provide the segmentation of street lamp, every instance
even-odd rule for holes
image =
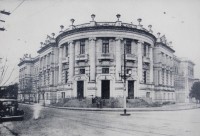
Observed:
[[[125,45],[124,43],[124,75],[120,75],[123,76],[124,80],[124,89],[123,94],[124,100],[124,104],[123,109],[124,107],[124,113],[119,115],[123,116],[130,116],[130,114],[127,114],[126,111],[127,111],[126,108],[126,77],[127,79],[126,74],[126,52],[125,48],[126,50]],[[131,75],[131,71],[130,71],[127,73]]]

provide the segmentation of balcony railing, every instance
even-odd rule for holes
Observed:
[[[126,54],[126,60],[135,61],[137,60],[137,56],[134,54]]]
[[[69,63],[69,58],[67,57],[63,57],[62,59],[62,63]]]
[[[113,60],[114,59],[114,55],[111,53],[101,53],[98,57],[99,60]]]
[[[139,28],[138,25],[131,24],[127,23],[123,23],[122,21],[121,26],[129,28],[134,28],[138,29],[138,28],[145,31],[148,32],[150,32],[148,30],[143,27],[139,26],[141,27]],[[98,26],[116,26],[116,22],[95,22],[95,26],[93,27]],[[82,24],[73,26],[73,29],[83,28],[87,27],[91,27],[91,24],[89,23],[86,23]],[[69,27],[68,29],[66,29],[63,31],[61,32],[65,32],[71,30]]]
[[[88,61],[88,54],[79,54],[81,55],[76,55],[75,60],[78,61]]]
[[[148,63],[150,63],[150,58],[148,56],[144,56],[142,57],[143,61],[143,62]]]

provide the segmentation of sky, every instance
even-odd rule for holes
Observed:
[[[17,65],[20,59],[25,53],[31,54],[34,58],[37,54],[37,52],[40,48],[40,42],[44,42],[47,35],[54,33],[58,36],[60,29],[59,25],[64,25],[67,29],[71,23],[70,19],[75,18],[75,25],[91,22],[91,14],[96,14],[95,20],[98,22],[108,21],[109,22],[115,22],[117,19],[115,14],[122,14],[120,19],[122,22],[129,23],[138,24],[137,19],[141,17],[142,21],[141,23],[146,29],[150,23],[152,26],[153,33],[156,37],[158,32],[167,37],[167,41],[172,41],[172,46],[175,51],[175,55],[182,58],[183,57],[193,61],[196,65],[194,70],[195,78],[200,78],[200,11],[200,0],[0,0],[0,10],[5,10],[12,13],[8,16],[0,14],[0,19],[7,21],[4,23],[0,21],[0,27],[4,27],[7,31],[0,31],[0,58],[3,58],[0,64],[0,67],[4,66],[6,60],[7,71],[4,80],[1,84],[7,85],[18,81],[19,69]]]

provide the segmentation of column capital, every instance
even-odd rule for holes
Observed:
[[[115,38],[116,42],[118,40],[123,40],[123,38],[121,37],[117,37]]]
[[[96,41],[96,37],[89,37],[89,41]]]

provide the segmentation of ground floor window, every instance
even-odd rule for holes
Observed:
[[[61,98],[65,98],[65,92],[61,92]]]
[[[146,92],[146,98],[150,98],[150,92]]]

